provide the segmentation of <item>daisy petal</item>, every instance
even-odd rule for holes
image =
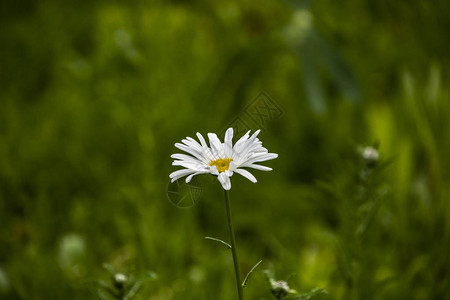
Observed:
[[[189,183],[193,177],[193,176],[203,174],[208,173],[208,170],[206,170],[202,171],[196,172],[190,175],[186,178],[186,183]]]
[[[196,134],[200,141],[203,148],[208,148],[207,144],[203,136],[198,132]]]
[[[257,180],[251,173],[244,169],[237,169],[233,171],[245,177],[254,183],[258,182],[257,181]]]
[[[207,167],[205,165],[198,162],[194,163],[182,161],[175,161],[171,164],[175,166],[182,166],[195,172],[198,171],[203,170]]]
[[[172,153],[171,158],[183,161],[195,163],[195,162],[199,163],[203,162],[196,158],[185,154],[173,154]]]
[[[230,158],[232,155],[232,151],[233,151],[232,147],[233,129],[234,128],[230,128],[226,131],[224,141],[224,148],[225,156]]]
[[[215,157],[215,159],[217,159],[224,156],[224,153],[222,144],[218,138],[216,134],[210,133],[208,133],[208,137],[209,139],[212,152]]]
[[[208,160],[207,159],[204,155],[203,153],[199,153],[199,152],[191,148],[190,147],[180,143],[176,143],[175,146],[176,147],[181,150],[186,152],[190,154],[196,158],[206,163],[207,163]]]
[[[256,162],[261,162],[277,158],[278,156],[278,154],[272,153],[269,153],[265,154],[259,154],[245,160],[241,162],[240,166],[243,167],[249,164],[252,164]]]
[[[182,169],[175,171],[170,174],[169,177],[171,178],[171,182],[173,182],[179,179],[180,178],[188,175],[195,172],[189,169]]]
[[[229,165],[229,170],[233,171],[237,168],[239,167],[236,163],[235,161],[231,161]]]
[[[232,176],[234,173],[234,171],[228,170],[226,170],[225,173],[228,177],[232,177]]]
[[[210,166],[210,173],[213,175],[217,175],[215,176],[219,175],[219,173],[216,166],[214,165],[212,166]]]
[[[219,174],[218,179],[222,185],[222,187],[226,190],[230,190],[231,188],[231,182],[229,177],[223,172]]]
[[[249,131],[243,135],[235,144],[233,148],[233,151],[238,153],[242,151],[243,146],[245,146],[245,142],[246,142],[249,136],[250,131]]]
[[[248,164],[250,165],[245,165],[245,167],[251,168],[264,171],[271,171],[272,169],[272,168],[265,166],[253,164]]]

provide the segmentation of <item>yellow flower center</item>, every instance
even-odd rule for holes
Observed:
[[[233,159],[231,158],[221,158],[210,162],[209,165],[210,166],[216,166],[218,172],[223,172],[229,169],[229,165],[232,160],[233,162]]]

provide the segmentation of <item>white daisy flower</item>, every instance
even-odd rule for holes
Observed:
[[[187,175],[186,183],[190,182],[193,176],[200,174],[208,174],[216,175],[225,190],[231,190],[231,185],[230,178],[234,173],[238,173],[253,182],[257,182],[256,178],[248,171],[243,168],[251,168],[266,171],[272,170],[271,168],[255,164],[257,163],[277,158],[278,154],[272,153],[268,153],[268,150],[262,146],[262,142],[257,137],[260,131],[258,130],[250,136],[250,130],[233,145],[232,143],[233,133],[233,129],[229,128],[226,132],[223,144],[219,139],[216,134],[208,133],[209,142],[210,146],[208,146],[203,136],[199,133],[196,133],[200,143],[192,138],[188,137],[182,140],[182,143],[176,143],[175,147],[189,154],[174,154],[170,157],[175,159],[172,165],[185,167],[172,173],[169,176],[172,182]]]

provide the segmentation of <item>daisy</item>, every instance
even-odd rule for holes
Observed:
[[[238,173],[253,182],[257,182],[256,178],[248,171],[243,168],[251,168],[266,171],[272,170],[271,168],[256,164],[257,163],[277,158],[278,154],[272,153],[268,153],[268,150],[262,146],[262,142],[257,137],[260,131],[259,129],[250,136],[250,130],[233,145],[232,143],[233,133],[233,129],[229,128],[225,133],[224,144],[220,141],[216,134],[208,133],[209,142],[210,146],[208,146],[203,136],[199,133],[196,134],[200,142],[199,144],[195,139],[188,137],[182,140],[182,143],[176,143],[175,147],[189,154],[174,154],[170,157],[175,159],[172,165],[185,167],[172,173],[169,176],[172,182],[187,175],[186,183],[190,182],[193,176],[201,174],[211,174],[217,176],[220,182],[225,190],[231,190],[231,185],[230,178],[234,173]]]

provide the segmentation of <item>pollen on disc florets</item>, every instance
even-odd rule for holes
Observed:
[[[234,160],[231,158],[221,158],[211,161],[209,164],[209,166],[216,166],[218,172],[224,172],[229,169],[230,162]]]

